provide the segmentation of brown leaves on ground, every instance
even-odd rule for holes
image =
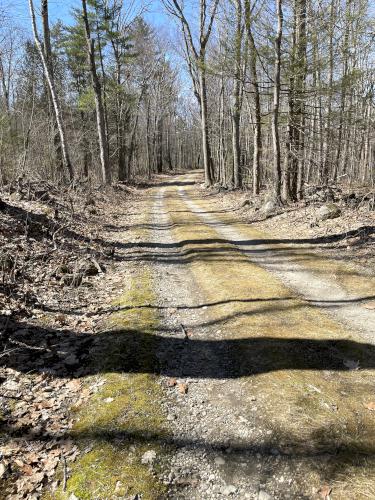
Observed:
[[[179,383],[178,386],[179,393],[184,395],[188,393],[188,384],[186,383]]]
[[[176,378],[172,378],[174,377],[167,379],[167,386],[171,388],[176,386],[177,385],[177,381]]]
[[[166,380],[166,384],[168,388],[172,388],[177,387],[178,392],[183,395],[187,394],[188,392],[188,383],[178,382],[176,378],[172,377]]]
[[[328,485],[327,484],[321,486],[318,492],[319,497],[324,500],[330,500],[330,496],[332,491],[332,488]]]
[[[44,485],[52,479],[63,456],[67,460],[75,460],[79,452],[73,441],[65,437],[72,426],[72,420],[69,416],[69,410],[72,404],[78,404],[81,396],[81,385],[80,380],[55,379],[45,374],[21,374],[11,368],[1,368],[0,373],[1,380],[0,391],[1,410],[4,420],[4,432],[2,436],[1,450],[0,479],[5,480],[10,479],[9,499],[29,498],[40,493]]]
[[[74,460],[79,451],[71,440],[66,439],[72,426],[71,408],[81,405],[97,387],[82,388],[78,378],[86,373],[94,338],[91,334],[105,315],[109,298],[123,286],[123,278],[114,259],[118,237],[118,226],[124,226],[124,202],[125,194],[124,190],[98,191],[93,193],[91,203],[85,203],[86,197],[82,191],[62,190],[38,184],[16,193],[1,193],[3,205],[0,215],[0,409],[2,429],[0,440],[0,496],[10,500],[39,498],[43,486],[58,487],[54,473],[65,461]],[[127,207],[131,210],[131,195],[126,192]],[[95,204],[95,215],[88,210]],[[41,186],[44,194],[40,196]],[[110,272],[105,275],[106,267]]]

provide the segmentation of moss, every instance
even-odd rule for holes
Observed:
[[[143,499],[156,499],[165,496],[165,487],[158,479],[167,459],[169,450],[163,443],[165,432],[164,416],[161,409],[162,389],[153,373],[156,363],[156,356],[153,341],[153,333],[158,323],[158,317],[154,309],[137,307],[154,300],[151,274],[147,269],[134,278],[127,292],[116,301],[116,305],[123,306],[124,310],[118,312],[109,319],[108,343],[101,342],[99,351],[94,353],[91,360],[95,370],[102,373],[102,384],[99,389],[82,408],[76,409],[76,422],[71,435],[82,449],[89,448],[90,452],[84,452],[73,465],[66,491],[58,491],[53,497],[64,500],[73,492],[79,499],[112,498],[141,494]],[[121,372],[123,360],[129,351],[134,359],[126,359],[133,366],[137,361],[144,371],[137,373]],[[142,456],[149,448],[156,452],[157,459],[152,468],[141,463]],[[137,332],[140,338],[138,345],[129,346],[129,336],[132,343],[137,343]],[[94,377],[89,377],[85,383],[89,385],[96,381]]]
[[[116,445],[106,442],[94,447],[92,451],[85,454],[79,461],[79,467],[75,467],[71,478],[68,483],[67,495],[72,492],[79,498],[90,500],[94,498],[106,499],[127,496],[133,497],[137,494],[141,494],[143,499],[152,500],[162,497],[165,492],[165,488],[153,474],[147,466],[141,464],[142,452],[146,451],[146,446],[134,448],[127,446]]]
[[[214,324],[216,328],[222,328],[223,339],[242,341],[232,345],[230,354],[233,361],[233,376],[241,376],[241,390],[255,396],[257,401],[262,401],[261,412],[262,426],[273,431],[279,442],[274,447],[285,445],[290,455],[296,454],[307,458],[301,460],[301,470],[312,486],[317,479],[314,472],[320,469],[316,453],[323,450],[336,457],[331,460],[342,474],[335,487],[344,489],[345,481],[353,482],[353,498],[362,498],[360,485],[355,476],[355,464],[362,454],[374,454],[375,421],[372,412],[365,409],[364,402],[373,401],[373,374],[371,369],[345,371],[344,361],[348,359],[359,361],[359,366],[370,366],[375,354],[325,312],[307,304],[271,273],[255,264],[233,245],[226,243],[213,226],[203,224],[200,218],[187,210],[184,201],[173,199],[173,209],[169,206],[176,240],[190,242],[183,246],[181,258],[190,263],[190,269],[207,304],[217,304],[208,307],[201,326]],[[287,256],[295,259],[307,268],[332,278],[331,274],[338,273],[347,289],[357,288],[357,293],[368,292],[373,280],[365,276],[358,276],[344,263],[323,259],[306,248],[298,252],[293,245],[275,245],[281,260]],[[245,224],[233,224],[233,214],[216,214],[222,224],[229,224],[240,231],[249,241],[271,238],[263,233]],[[194,201],[207,213],[215,210],[215,206],[206,200],[199,202],[195,197]],[[371,477],[375,477],[375,460],[368,460],[365,471]],[[351,455],[337,454],[340,449],[351,450]],[[321,469],[321,478],[331,479]],[[261,252],[261,247],[253,246],[253,252]],[[336,498],[350,498],[343,495]]]

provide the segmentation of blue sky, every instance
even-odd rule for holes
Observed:
[[[142,10],[142,4],[145,8],[143,16],[153,27],[157,28],[157,32],[163,38],[171,40],[175,40],[179,27],[170,17],[165,11],[160,0],[124,0],[125,6],[133,5],[130,20]],[[6,11],[11,19],[11,26],[18,25],[27,35],[25,36],[32,36],[32,32],[29,11],[28,0],[15,0],[11,4],[11,0],[0,0],[0,9]],[[81,8],[81,0],[48,0],[50,23],[51,25],[59,19],[65,24],[70,24],[72,20],[70,13],[73,7]],[[168,52],[173,65],[179,69],[181,90],[186,92],[190,87],[190,80],[183,62],[173,49]],[[38,20],[40,9],[40,0],[33,0]],[[171,48],[174,44],[173,41]]]
[[[144,16],[147,21],[154,26],[170,24],[170,20],[163,10],[161,3],[157,0],[146,2],[148,1],[142,2],[142,0],[135,0],[133,9],[135,13],[140,10],[142,5],[146,5],[146,12]],[[0,0],[0,6],[12,6],[6,9],[17,24],[29,31],[31,31],[29,13],[28,0],[16,0],[11,3],[6,0]],[[49,0],[49,6],[50,22],[52,23],[59,19],[68,25],[71,19],[70,14],[72,7],[80,8],[81,4],[80,0],[67,0],[63,1],[59,0]],[[40,0],[34,0],[34,5],[38,13],[39,10]],[[127,5],[131,5],[131,2],[123,2]]]

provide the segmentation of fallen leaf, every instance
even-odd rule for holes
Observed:
[[[81,382],[79,380],[75,379],[70,381],[66,384],[66,386],[67,388],[73,390],[79,390],[81,387]]]
[[[23,473],[31,477],[34,472],[33,468],[28,464],[24,464],[20,469]]]
[[[179,385],[178,383],[178,389],[181,394],[187,394],[188,390],[188,384],[184,383],[180,383]]]
[[[62,325],[66,325],[67,323],[67,317],[63,314],[58,314],[55,319],[56,322]]]
[[[40,483],[44,480],[45,474],[44,472],[38,472],[31,476],[29,480],[30,480],[30,482],[35,484],[36,483]]]
[[[56,468],[59,462],[59,459],[57,458],[47,458],[43,460],[43,465],[44,463],[43,469],[47,471],[51,470]]]
[[[364,404],[365,408],[369,409],[367,410],[375,411],[375,401],[370,401],[372,402],[366,403]]]
[[[177,385],[177,381],[176,378],[169,378],[167,381],[167,386],[169,387],[173,387]]]
[[[322,485],[318,492],[321,498],[325,500],[329,500],[329,497],[331,493],[332,489],[329,485]]]

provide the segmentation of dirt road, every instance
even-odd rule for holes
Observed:
[[[74,438],[91,447],[74,467],[62,497],[94,498],[253,499],[335,498],[346,499],[375,498],[374,425],[375,311],[365,307],[375,294],[375,279],[337,260],[324,260],[314,252],[313,243],[289,239],[275,239],[236,219],[234,212],[219,211],[213,195],[197,189],[198,173],[168,179],[146,192],[139,204],[137,223],[124,233],[116,231],[116,241],[125,266],[132,264],[125,295],[116,301],[117,309],[102,339],[108,347],[98,349],[100,362],[88,383],[99,385],[96,394],[78,414]]]

